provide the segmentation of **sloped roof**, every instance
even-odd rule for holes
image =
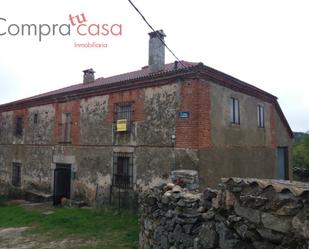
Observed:
[[[56,90],[19,100],[5,104],[0,105],[0,111],[6,111],[19,109],[34,106],[67,101],[71,99],[75,99],[87,96],[92,96],[106,94],[117,91],[121,91],[156,85],[165,84],[167,81],[176,77],[200,77],[211,80],[216,83],[237,91],[259,98],[274,104],[280,118],[287,130],[290,136],[293,137],[293,133],[277,101],[277,97],[254,86],[233,77],[201,63],[182,61],[176,65],[173,63],[165,64],[164,70],[154,73],[151,72],[148,66],[136,71],[121,74],[105,78],[103,77],[96,79],[94,82],[86,84],[80,83]]]
[[[109,85],[123,82],[123,84],[128,84],[130,80],[135,80],[140,79],[151,76],[154,77],[162,75],[162,74],[179,70],[186,68],[190,68],[195,66],[199,63],[186,62],[181,60],[182,64],[178,63],[177,70],[174,67],[174,63],[165,64],[165,66],[163,70],[156,73],[151,73],[151,72],[148,66],[144,67],[140,70],[135,71],[117,75],[106,78],[102,77],[101,78],[97,78],[94,82],[86,84],[82,83],[73,85],[63,88],[48,92],[27,98],[16,101],[9,103],[10,104],[15,103],[19,103],[37,99],[55,95],[81,90],[84,90],[96,87]]]

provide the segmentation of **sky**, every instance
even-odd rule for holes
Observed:
[[[278,97],[279,103],[293,131],[309,131],[309,76],[307,68],[309,64],[309,14],[308,16],[309,4],[307,0],[193,0],[189,1],[179,0],[132,0],[155,29],[163,29],[166,35],[166,43],[181,60],[200,62],[260,88]],[[150,30],[127,0],[87,0],[46,1],[38,0],[0,0],[0,104],[28,97],[82,82],[82,70],[93,68],[96,72],[96,77],[106,77],[140,69],[148,63],[148,34]],[[114,23],[113,33],[118,34],[117,25],[121,24],[121,35],[89,35],[87,28],[93,24],[99,24],[101,33],[103,24],[108,24],[109,30]],[[22,24],[35,24],[38,32],[40,25],[43,33],[50,27],[51,31],[50,35],[42,36],[40,42],[38,33],[29,35],[21,32]],[[84,14],[86,21],[81,32],[87,34],[83,36],[77,34],[77,26],[70,22],[69,17]],[[88,43],[103,44],[101,48],[80,48],[76,44]],[[59,32],[59,25],[71,24],[71,35],[66,35],[65,25]],[[166,62],[172,62],[176,59],[166,50]],[[92,33],[96,33],[96,28],[92,26]],[[52,28],[55,23],[55,29],[52,35]]]

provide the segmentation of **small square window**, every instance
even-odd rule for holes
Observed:
[[[12,185],[16,187],[20,187],[21,185],[21,163],[19,163],[13,162],[12,167]]]

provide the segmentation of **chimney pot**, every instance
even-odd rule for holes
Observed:
[[[149,43],[149,64],[150,72],[154,73],[163,70],[165,65],[165,47],[162,41],[164,41],[164,37],[166,37],[162,29],[157,31],[149,33],[150,38]]]
[[[84,75],[83,78],[83,83],[86,84],[96,81],[95,80],[94,73],[96,72],[91,68],[89,69],[83,70]]]

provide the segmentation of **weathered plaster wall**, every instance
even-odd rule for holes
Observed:
[[[292,142],[292,141],[288,133],[287,132],[286,128],[284,127],[282,122],[277,112],[275,110],[274,114],[275,128],[276,132],[276,136],[277,146],[290,146]]]
[[[0,133],[0,144],[10,144],[13,142],[14,126],[12,125],[13,123],[13,111],[8,111],[10,112],[5,112],[1,113],[0,124],[1,124]]]
[[[53,137],[54,133],[53,132],[55,125],[55,110],[53,106],[54,105],[46,105],[44,106],[32,107],[28,109],[28,114],[26,118],[28,119],[28,125],[24,135],[25,139],[24,139],[26,144],[51,144],[53,141]],[[34,122],[34,118],[36,114],[37,116],[37,123]]]
[[[277,112],[275,110],[274,112],[274,122],[275,136],[276,146],[279,147],[287,147],[288,149],[288,154],[289,168],[288,173],[289,171],[289,179],[293,180],[293,174],[292,155],[292,148],[293,142],[288,133],[287,132],[286,128],[284,127],[282,122]]]
[[[13,162],[21,163],[21,189],[36,190],[45,192],[50,194],[51,188],[51,159],[52,151],[49,146],[43,146],[43,147],[32,145],[34,146],[27,146],[19,144],[20,145],[0,145],[0,179],[6,184],[14,188],[11,184],[12,176],[12,166]]]
[[[287,146],[291,143],[291,139],[288,134],[272,104],[248,95],[234,91],[211,82],[208,82],[210,87],[210,96],[211,104],[210,115],[212,148],[199,150],[199,170],[201,178],[201,186],[216,186],[219,182],[221,177],[233,176],[248,177],[271,178],[276,178],[277,156],[277,146]],[[230,109],[229,102],[231,97],[238,98],[240,106],[240,125],[230,123]],[[265,114],[265,128],[258,128],[257,111],[258,104],[264,106]],[[290,160],[290,170],[292,169]]]
[[[142,188],[146,186],[153,185],[162,179],[167,179],[170,173],[172,165],[171,162],[173,162],[173,152],[171,148],[168,149],[164,148],[144,148],[140,147],[135,149],[135,161],[134,161],[136,169],[134,170],[137,172],[136,181],[137,185]]]
[[[11,171],[12,171],[11,167],[13,156],[12,149],[11,149],[12,147],[8,145],[0,145],[0,178],[3,182],[7,183],[11,176]]]
[[[262,101],[256,98],[218,85],[214,83],[209,83],[210,87],[211,111],[210,110],[211,130],[211,137],[214,146],[254,146],[271,146],[271,134],[269,113],[271,104]],[[230,107],[229,102],[231,97],[237,98],[239,100],[240,108],[240,125],[230,123]],[[265,109],[265,128],[259,128],[257,118],[257,105],[259,104],[263,105]]]
[[[74,196],[75,198],[83,200],[89,200],[92,202],[98,201],[101,202],[106,202],[109,197],[109,190],[111,182],[112,170],[112,148],[100,147],[94,147],[88,148],[82,147],[84,148],[78,148],[74,150],[74,154],[76,157],[76,161],[77,169],[76,178],[74,184],[75,191]]]
[[[216,147],[211,149],[199,151],[199,173],[201,180],[200,184],[202,187],[209,186],[213,187],[217,185],[222,177],[228,177],[232,176],[247,177],[270,178],[275,178],[276,166],[276,157],[275,150],[269,147],[232,147],[228,148],[224,147]]]
[[[175,126],[177,113],[180,101],[180,92],[179,85],[175,84],[165,85],[165,86],[149,88],[145,88],[144,121],[138,124],[137,131],[137,136],[138,144],[147,145],[159,145],[172,146],[172,142],[171,137],[176,134]]]
[[[80,144],[87,145],[111,145],[112,137],[112,133],[111,124],[107,122],[107,117],[109,96],[100,96],[84,99],[81,100],[80,107]]]
[[[22,187],[25,189],[32,189],[41,191],[47,193],[51,193],[52,169],[51,171],[52,149],[50,146],[24,146],[21,147],[17,157],[12,160],[20,161],[22,164]]]

